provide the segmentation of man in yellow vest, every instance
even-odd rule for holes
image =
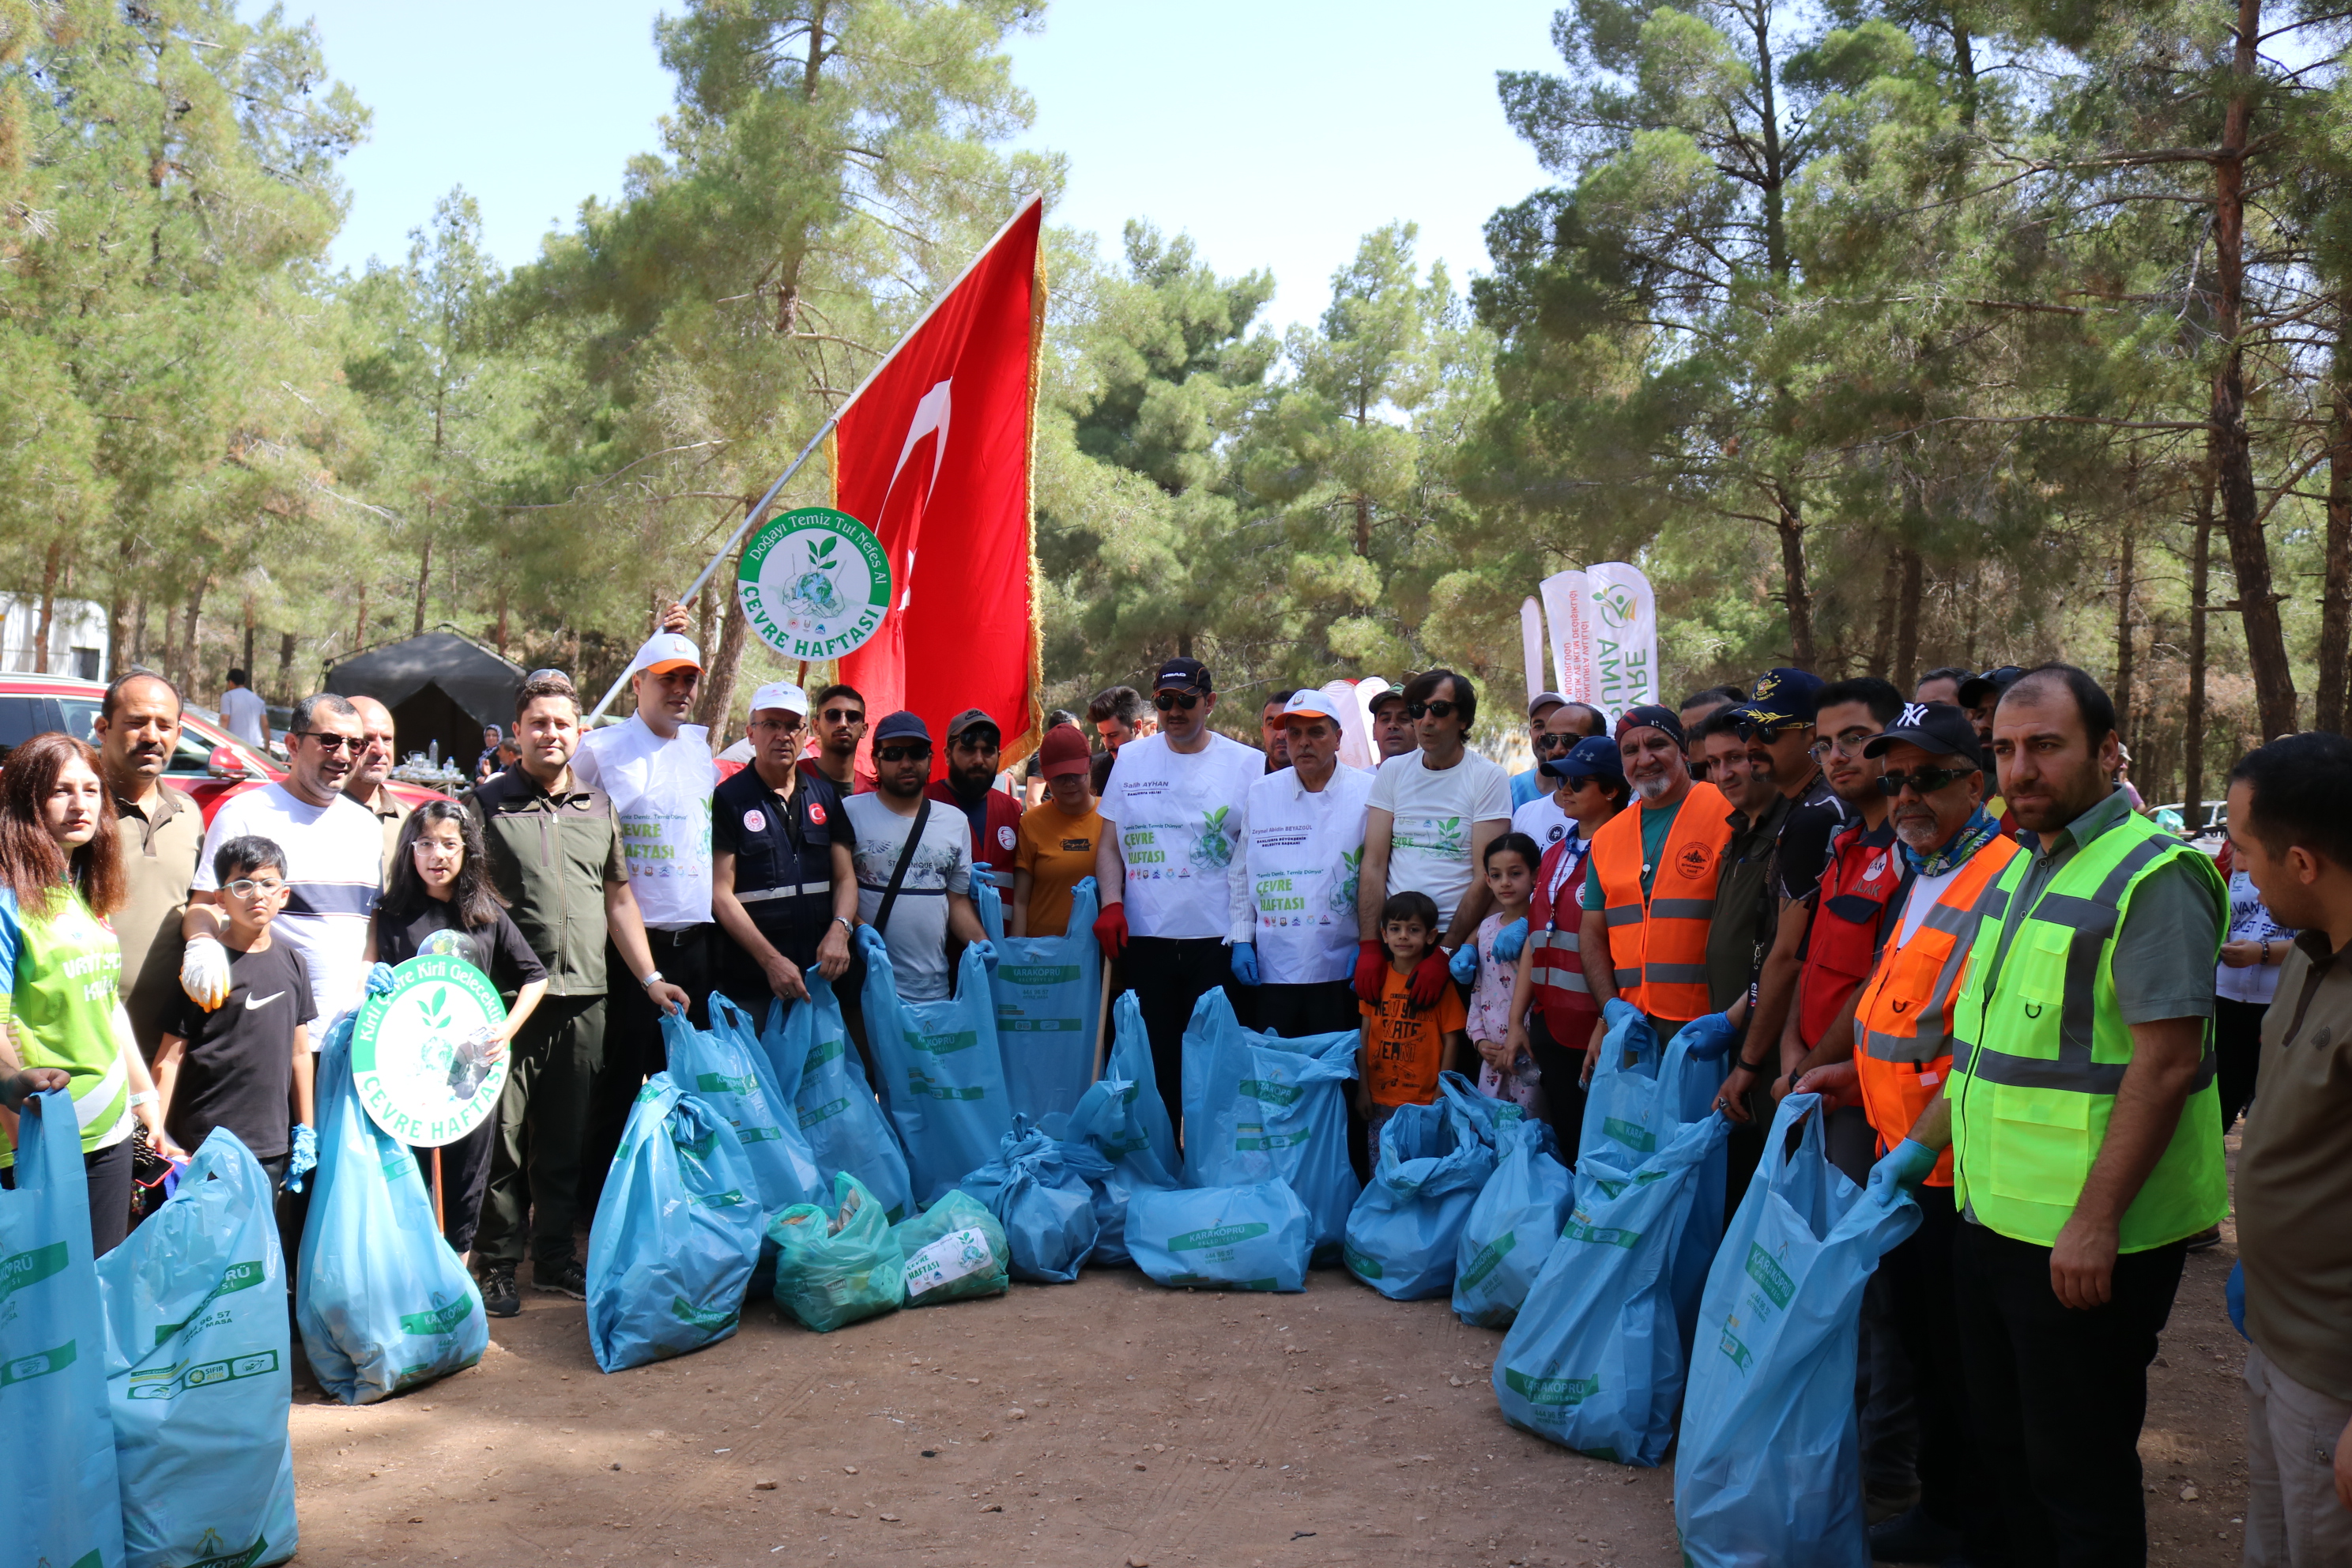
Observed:
[[[2084,671],[2053,663],[2023,674],[1998,700],[1992,739],[2004,796],[2032,841],[1979,898],[1964,974],[1951,1009],[1952,1073],[1906,1138],[1874,1168],[1871,1185],[1917,1185],[1948,1150],[1960,1216],[1954,1245],[1956,1329],[1979,1451],[2013,1551],[2063,1568],[2145,1563],[2146,1524],[2137,1441],[2146,1409],[2146,1376],[2182,1273],[2188,1239],[2219,1221],[2228,1205],[2210,1037],[2210,978],[2227,914],[2225,889],[2210,860],[2136,814],[2112,782],[2119,747],[2111,700]]]

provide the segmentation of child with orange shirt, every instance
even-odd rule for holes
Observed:
[[[1466,1007],[1459,991],[1449,983],[1433,1008],[1414,1009],[1409,996],[1412,975],[1438,941],[1438,910],[1430,896],[1415,890],[1391,895],[1381,906],[1381,935],[1389,959],[1380,1004],[1358,1003],[1363,1022],[1355,1098],[1366,1125],[1369,1147],[1377,1150],[1381,1129],[1400,1105],[1433,1103],[1442,1070],[1465,1067],[1470,1059]]]

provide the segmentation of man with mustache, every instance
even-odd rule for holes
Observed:
[[[179,738],[183,705],[177,689],[160,674],[135,668],[109,685],[90,730],[100,750],[100,767],[118,816],[117,846],[125,874],[127,902],[110,919],[123,953],[122,1002],[142,1055],[152,1061],[166,1026],[177,1012],[182,921],[205,834],[201,814],[192,799],[162,781]]]
[[[386,886],[391,882],[404,822],[415,808],[390,789],[387,781],[394,763],[395,726],[392,714],[383,702],[371,696],[354,695],[348,699],[361,716],[367,747],[344,781],[342,793],[365,808],[378,820],[383,835]]]

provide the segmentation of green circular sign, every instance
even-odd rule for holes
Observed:
[[[379,1127],[394,1139],[416,1146],[443,1146],[467,1135],[495,1113],[508,1073],[508,1053],[490,1054],[493,1039],[508,1016],[499,993],[481,971],[461,956],[429,952],[397,965],[391,992],[368,996],[352,1032],[351,1062],[361,1102]]]
[[[833,509],[811,507],[782,513],[760,528],[744,550],[739,570],[739,601],[753,632],[788,658],[813,661],[835,658],[862,646],[878,631],[891,605],[892,583],[888,560],[874,533],[857,520]]]

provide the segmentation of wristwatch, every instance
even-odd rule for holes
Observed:
[[[845,934],[855,937],[856,922],[848,917],[836,915],[833,917],[835,923],[840,924]]]
[[[656,969],[641,979],[640,983],[643,987],[649,990],[652,985],[662,981],[664,977],[659,970]]]

